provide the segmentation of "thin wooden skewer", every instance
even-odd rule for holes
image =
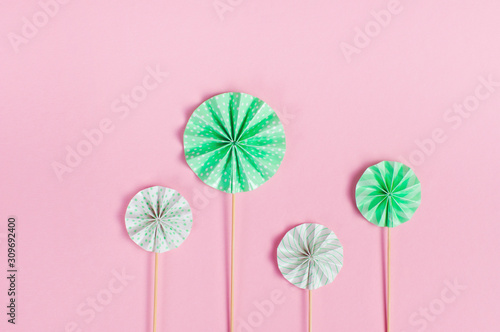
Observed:
[[[312,292],[313,291],[309,290],[309,304],[308,325],[308,331],[311,332],[312,332]]]
[[[231,238],[231,259],[230,292],[230,331],[233,332],[234,330],[234,312],[233,314],[234,308],[234,254],[235,232],[235,194],[232,194],[232,215]]]
[[[158,270],[158,258],[159,254],[157,253],[155,253],[155,266],[154,285],[154,300],[153,319],[153,332],[156,332],[156,321],[157,303],[157,290]]]
[[[387,320],[386,325],[387,323],[387,332],[390,332],[390,227],[388,227],[387,238],[387,306],[386,310]]]

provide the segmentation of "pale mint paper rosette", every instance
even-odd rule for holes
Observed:
[[[175,190],[159,186],[154,186],[141,191],[134,196],[127,208],[125,220],[127,231],[132,240],[142,248],[150,252],[161,253],[177,248],[188,236],[192,227],[193,218],[191,209],[187,201]]]
[[[277,249],[277,256],[278,266],[282,274],[289,282],[298,287],[304,289],[313,290],[331,283],[336,277],[343,265],[343,247],[333,231],[322,225],[313,223],[305,223],[294,228],[285,234]]]
[[[153,316],[153,331],[156,331],[157,314],[157,307],[159,258],[159,254],[176,248],[184,242],[191,231],[193,219],[191,209],[187,201],[175,190],[159,186],[154,186],[141,191],[134,196],[127,207],[125,221],[127,231],[131,239],[144,250],[155,253]]]

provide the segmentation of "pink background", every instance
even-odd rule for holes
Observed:
[[[211,190],[190,170],[183,157],[182,134],[189,115],[206,98],[225,91],[242,91],[262,98],[276,110],[284,123],[288,148],[280,171],[268,182],[253,192],[237,195],[236,331],[306,331],[306,291],[292,288],[278,271],[274,256],[280,238],[291,228],[303,222],[319,222],[334,230],[344,245],[345,265],[334,283],[314,292],[314,331],[384,331],[384,232],[363,219],[354,205],[354,187],[364,168],[381,160],[403,160],[413,167],[423,185],[423,203],[412,220],[392,232],[392,331],[500,331],[498,322],[500,226],[498,221],[500,84],[487,89],[480,80],[500,81],[500,1],[402,1],[398,7],[386,1],[229,1],[231,10],[219,16],[211,0],[157,1],[69,1],[45,22],[38,1],[3,1],[0,5],[0,72],[1,145],[0,204],[1,331],[151,331],[153,256],[131,242],[124,228],[124,209],[135,193],[148,186],[161,185],[181,191],[195,211],[192,233],[180,248],[160,256],[159,331],[227,331],[230,195]],[[18,325],[6,324],[6,218],[10,214],[18,216]],[[104,119],[113,129],[59,181],[52,164],[65,162],[67,148],[88,148],[83,131],[95,130]],[[150,66],[170,74],[133,109],[116,108],[123,94],[138,93]],[[23,16],[33,22],[33,14],[41,27],[16,48],[9,40],[15,34],[22,36]],[[388,9],[398,12],[381,28],[370,13]],[[361,46],[348,59],[341,50],[344,43]],[[117,284],[113,273],[124,271],[135,279]],[[464,102],[474,109],[458,114],[449,109]],[[366,25],[372,36],[369,41],[354,37]],[[93,310],[86,302],[98,297],[103,305]]]

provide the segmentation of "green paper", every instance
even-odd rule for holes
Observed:
[[[363,174],[357,184],[356,189],[356,203],[359,210],[366,219],[377,226],[386,227],[395,227],[411,219],[421,202],[421,184],[412,169],[402,163],[390,161],[383,161],[368,168]]]
[[[309,223],[305,223],[294,228],[286,233],[279,245],[277,251],[277,255],[278,267],[285,278],[291,283],[300,288],[312,290],[326,285],[332,282],[339,272],[343,264],[343,248],[333,231],[319,224]]]
[[[127,231],[132,240],[142,248],[150,252],[161,253],[178,247],[186,239],[190,232],[192,225],[192,213],[188,202],[175,190],[159,186],[155,186],[143,190],[136,194],[129,204],[127,208],[125,220]]]
[[[244,93],[231,92],[215,96],[207,100],[196,109],[189,120],[184,133],[184,142],[185,156],[188,164],[201,180],[212,187],[228,193],[244,192],[254,190],[272,177],[278,169],[284,156],[286,146],[284,129],[276,113],[265,103],[260,99]]]

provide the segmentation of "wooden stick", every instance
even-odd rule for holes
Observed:
[[[235,232],[235,194],[232,194],[232,215],[231,238],[231,272],[230,279],[230,331],[233,332],[234,330],[234,254]]]
[[[309,290],[309,308],[308,313],[309,311],[308,318],[308,331],[311,332],[312,332],[312,292],[313,291]]]
[[[157,289],[158,269],[158,258],[159,254],[157,253],[155,253],[155,265],[154,284],[154,300],[153,319],[153,332],[156,332],[156,321],[157,303]]]
[[[387,304],[386,311],[387,319],[386,325],[387,323],[387,332],[390,332],[390,227],[388,227],[387,236]]]

